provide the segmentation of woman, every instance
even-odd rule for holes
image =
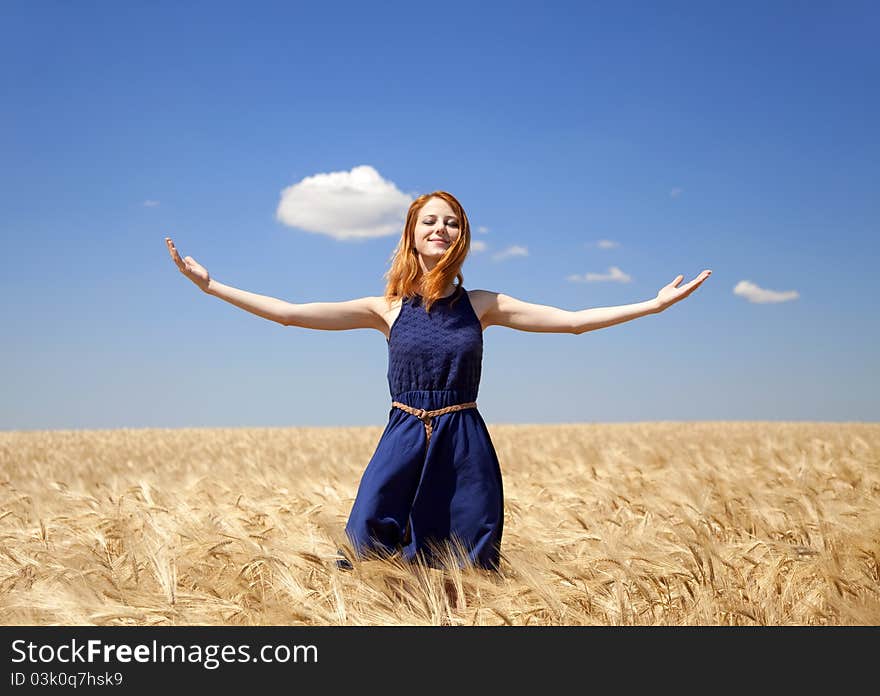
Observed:
[[[469,250],[471,237],[468,219],[458,200],[443,190],[420,196],[410,204],[402,234],[388,273],[384,296],[365,297],[344,302],[295,304],[229,287],[211,278],[207,270],[188,255],[182,260],[169,237],[165,239],[176,266],[200,289],[257,315],[287,326],[328,330],[375,328],[386,336],[389,353],[388,378],[392,401],[388,422],[363,476],[345,530],[357,557],[385,556],[400,552],[407,561],[420,560],[440,568],[451,553],[460,563],[498,570],[503,522],[503,490],[499,463],[486,426],[476,406],[482,363],[483,331],[492,324],[530,332],[583,333],[660,312],[692,293],[712,272],[707,270],[680,288],[681,274],[659,291],[655,299],[630,305],[574,311],[524,302],[504,294],[481,290],[465,290],[460,270]],[[351,568],[349,561],[340,558],[339,568]]]

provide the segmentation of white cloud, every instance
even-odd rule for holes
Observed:
[[[493,256],[493,260],[503,260],[511,257],[520,256],[528,256],[528,251],[526,247],[513,245]]]
[[[617,242],[610,240],[602,239],[597,242],[596,245],[598,248],[605,249],[615,248],[619,246]]]
[[[679,197],[684,190],[683,188],[675,187],[671,189],[669,196],[675,198]]]
[[[614,282],[627,283],[631,282],[632,277],[624,272],[616,266],[611,266],[607,274],[592,273],[588,272],[583,275],[570,275],[566,277],[571,282]]]
[[[400,234],[404,226],[406,212],[414,197],[399,190],[394,183],[386,180],[370,165],[360,165],[350,170],[316,174],[305,178],[283,190],[275,216],[283,224],[313,233],[326,235],[338,240],[365,239]]]
[[[143,204],[144,207],[154,207],[159,206],[160,202],[156,200],[145,200]]]
[[[480,240],[473,240],[472,238],[470,245],[470,250],[473,251],[480,252],[485,251],[488,247],[487,243]]]
[[[484,226],[477,226],[477,231],[482,234],[487,234],[489,231],[488,227]]]
[[[759,304],[784,302],[794,300],[799,297],[799,293],[795,290],[785,291],[777,291],[764,289],[747,280],[741,280],[734,288],[733,293],[743,297],[750,302]]]

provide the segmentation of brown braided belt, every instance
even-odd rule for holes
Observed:
[[[425,427],[427,441],[426,444],[430,442],[432,431],[431,419],[436,416],[469,408],[477,408],[476,402],[471,402],[454,405],[434,410],[417,409],[397,401],[392,401],[392,407],[396,407],[417,417],[422,421]]]

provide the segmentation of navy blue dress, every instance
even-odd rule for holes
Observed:
[[[435,416],[431,419],[432,433],[428,442],[422,419],[392,406],[388,422],[362,478],[345,530],[358,556],[389,555],[398,551],[410,562],[419,557],[433,568],[442,566],[436,552],[445,542],[456,538],[466,552],[469,560],[459,559],[459,566],[467,563],[489,569],[498,569],[503,522],[503,492],[500,465],[486,425],[476,407]],[[476,400],[480,381],[483,346],[483,329],[464,288],[457,286],[454,294],[436,301],[428,314],[422,305],[420,295],[404,299],[390,332],[388,378],[392,399],[418,409],[433,410]]]

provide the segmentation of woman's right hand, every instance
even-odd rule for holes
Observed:
[[[207,270],[190,256],[181,259],[171,239],[168,237],[165,238],[172,259],[182,273],[200,288],[202,291],[207,292],[210,281],[210,277]]]

